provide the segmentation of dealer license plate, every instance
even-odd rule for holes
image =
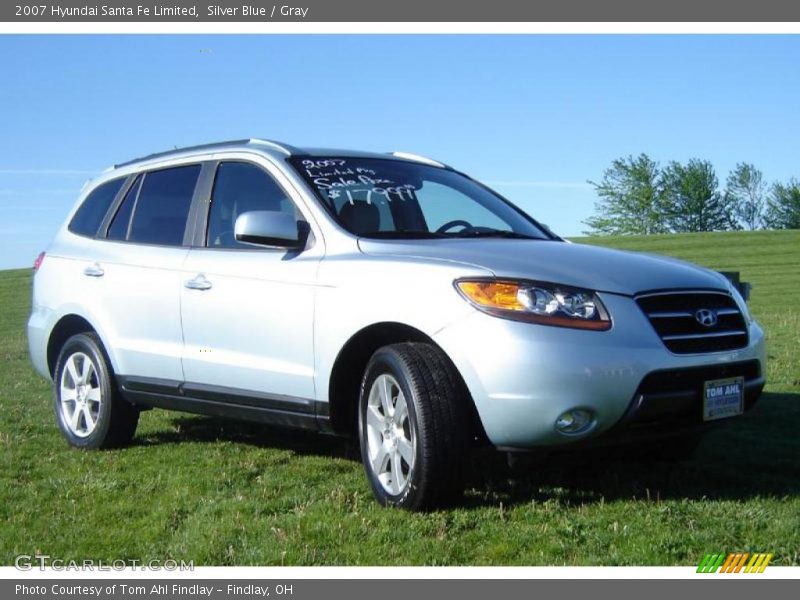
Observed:
[[[744,406],[744,377],[739,377],[708,381],[704,383],[704,410],[703,415],[704,421],[709,421],[726,418],[742,414]]]

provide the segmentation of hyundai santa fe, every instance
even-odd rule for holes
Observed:
[[[722,274],[669,258],[568,243],[480,182],[442,163],[416,155],[297,148],[271,141],[252,139],[193,147],[145,157],[110,168],[87,186],[56,238],[36,262],[28,335],[31,358],[38,372],[53,382],[56,423],[71,446],[90,449],[123,445],[133,438],[141,410],[156,407],[354,436],[359,441],[366,475],[379,503],[420,510],[454,501],[463,491],[468,449],[484,443],[505,451],[590,447],[602,444],[654,444],[664,451],[689,447],[712,422],[735,417],[752,407],[765,383],[764,335],[737,289]]]

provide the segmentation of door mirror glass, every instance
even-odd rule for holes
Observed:
[[[236,219],[234,230],[235,239],[239,242],[272,247],[292,249],[298,249],[304,246],[309,230],[307,222],[298,221],[295,216],[284,212],[270,211],[249,211],[239,215]]]

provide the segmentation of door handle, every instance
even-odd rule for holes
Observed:
[[[97,263],[95,263],[86,267],[83,272],[85,276],[96,277],[102,277],[104,274],[104,269]]]
[[[184,285],[187,289],[200,290],[207,290],[212,287],[212,283],[206,279],[203,274],[199,274],[194,278],[186,281]]]

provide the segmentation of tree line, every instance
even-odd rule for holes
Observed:
[[[591,235],[640,235],[657,233],[800,228],[800,180],[793,178],[786,182],[769,183],[764,180],[763,173],[750,163],[738,163],[721,188],[713,165],[707,160],[692,159],[685,163],[672,161],[663,167],[646,154],[614,160],[599,182],[589,181],[598,195],[594,215],[584,222],[589,228],[585,233]]]

